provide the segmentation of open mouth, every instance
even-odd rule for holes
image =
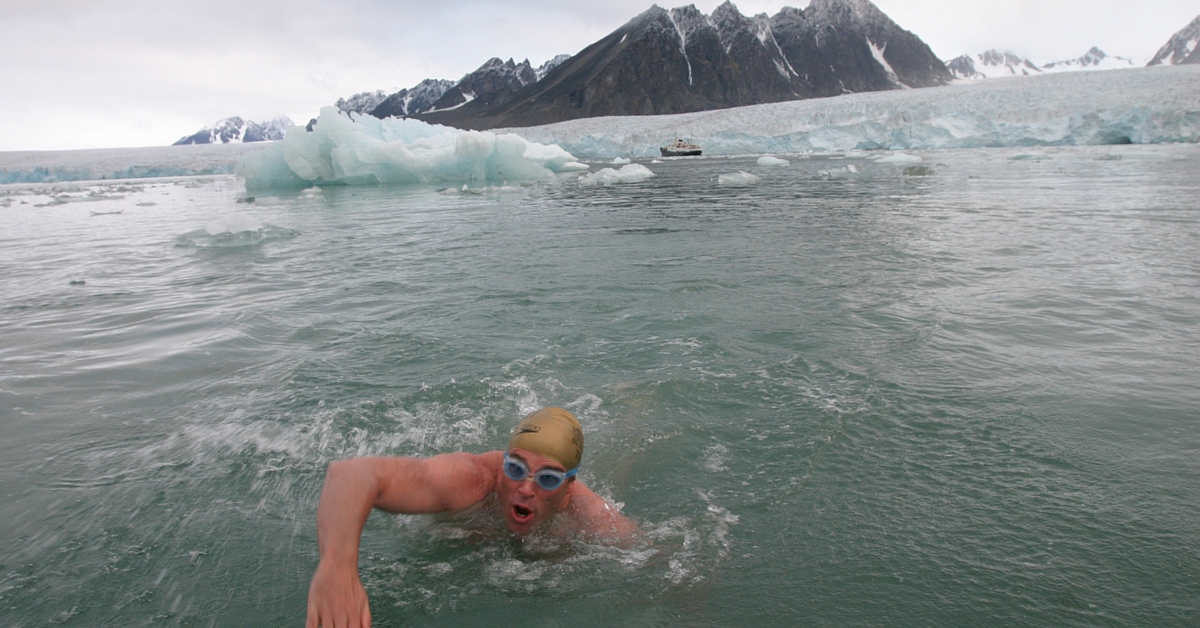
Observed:
[[[532,518],[533,512],[531,509],[515,503],[512,508],[514,519],[519,523],[523,523]]]

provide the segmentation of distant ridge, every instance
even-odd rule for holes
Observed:
[[[174,145],[233,143],[241,143],[265,141],[272,141],[282,139],[287,129],[295,125],[288,117],[280,117],[264,123],[259,123],[234,116],[219,121],[211,127],[202,129],[193,134],[177,140]]]
[[[1049,63],[1039,66],[1030,60],[1008,52],[1002,53],[994,49],[974,55],[962,55],[946,62],[946,66],[956,78],[968,80],[1009,76],[1026,76],[1053,72],[1116,69],[1136,67],[1130,59],[1108,54],[1096,47],[1092,47],[1088,52],[1077,58]]]
[[[1164,64],[1170,65],[1193,64],[1200,64],[1200,14],[1194,20],[1170,38],[1146,66],[1152,66]]]

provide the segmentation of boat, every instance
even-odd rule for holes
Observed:
[[[701,147],[693,143],[676,138],[674,141],[664,146],[660,147],[661,154],[665,157],[692,156],[697,156],[701,155],[702,151]]]

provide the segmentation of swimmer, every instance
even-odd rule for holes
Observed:
[[[358,572],[358,551],[362,529],[372,508],[407,514],[450,512],[474,506],[494,495],[502,508],[505,525],[511,532],[523,536],[554,521],[593,539],[627,545],[635,536],[637,525],[575,478],[583,452],[583,434],[579,421],[565,409],[549,407],[525,417],[513,431],[506,450],[480,454],[448,453],[421,459],[397,457],[366,457],[333,462],[328,468],[317,511],[317,531],[320,560],[310,585],[307,609],[307,628],[366,628],[371,624],[368,600]]]

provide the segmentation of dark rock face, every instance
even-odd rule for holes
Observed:
[[[488,108],[501,106],[510,101],[512,96],[524,86],[537,81],[537,75],[527,59],[518,65],[511,58],[506,62],[498,58],[492,58],[475,71],[465,76],[432,105],[430,111],[448,110],[457,108],[469,102],[479,101],[479,106]]]
[[[524,82],[511,92],[517,81],[470,82],[466,80],[490,67],[492,76],[501,74],[496,58],[452,88],[431,110],[417,116],[427,121],[466,128],[537,125],[584,117],[680,113],[865,91],[944,85],[953,79],[948,69],[919,38],[895,24],[868,0],[814,0],[807,10],[785,8],[774,16],[744,17],[730,1],[705,16],[692,5],[667,11],[655,5],[620,28],[549,71],[541,80]],[[509,74],[522,66],[504,67]]]
[[[1197,16],[1193,21],[1170,38],[1146,66],[1151,66],[1165,64],[1169,65],[1200,64],[1200,16]]]
[[[449,90],[455,86],[455,81],[446,80],[426,79],[417,85],[400,91],[389,96],[375,107],[369,111],[370,115],[380,118],[393,117],[403,117],[423,112],[433,107],[435,103]]]

